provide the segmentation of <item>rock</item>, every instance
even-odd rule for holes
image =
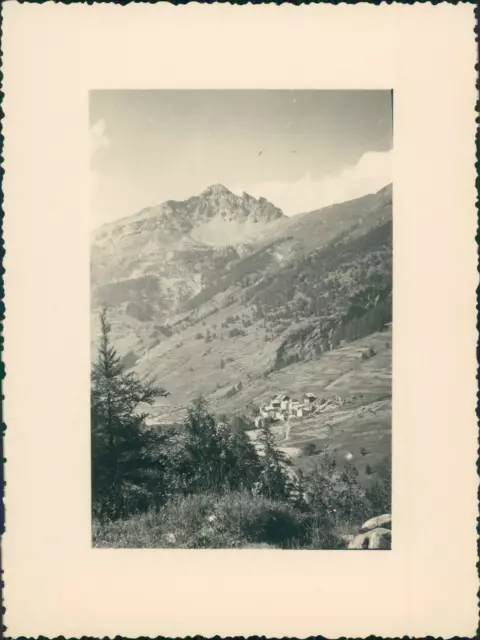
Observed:
[[[174,534],[172,533],[166,533],[164,537],[166,542],[170,544],[175,544],[176,542],[176,538]]]
[[[392,530],[391,529],[392,519],[391,514],[385,514],[380,516],[372,518],[363,524],[360,530],[360,533],[363,533],[380,527]]]
[[[366,549],[370,550],[379,549],[391,549],[391,531],[384,528],[378,528],[356,536],[348,545],[348,549]]]

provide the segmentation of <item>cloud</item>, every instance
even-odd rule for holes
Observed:
[[[89,222],[92,229],[95,227],[95,217],[93,214],[93,200],[99,186],[99,169],[95,165],[94,159],[101,154],[106,152],[110,149],[111,143],[110,139],[106,134],[106,126],[105,121],[101,119],[91,126],[89,132],[89,155],[90,163],[89,172],[90,208],[90,213]]]
[[[361,157],[357,164],[344,170],[336,175],[326,176],[318,180],[313,180],[309,172],[299,180],[292,182],[265,182],[252,185],[234,185],[233,191],[240,194],[245,191],[256,197],[264,197],[282,209],[286,215],[291,216],[352,199],[377,191],[392,181],[392,161],[393,151],[384,152],[368,152]]]
[[[90,129],[90,160],[92,160],[98,153],[102,151],[106,151],[110,148],[111,144],[110,140],[106,134],[106,125],[105,120],[101,119],[94,124]]]

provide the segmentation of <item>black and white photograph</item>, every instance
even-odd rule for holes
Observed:
[[[1,359],[4,480],[2,558],[4,628],[11,638],[313,638],[473,638],[478,625],[478,406],[477,345],[478,235],[475,11],[465,3],[268,5],[132,3],[126,8],[107,3],[36,4],[14,1],[2,7],[2,172],[5,302]]]
[[[393,91],[252,90],[100,91],[90,92],[91,178],[91,282],[92,362],[91,389],[93,545],[97,547],[335,549],[391,549],[392,157]]]

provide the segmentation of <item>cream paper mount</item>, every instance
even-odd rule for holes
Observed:
[[[257,6],[138,4],[124,6],[8,3],[2,7],[3,21],[5,303],[5,381],[6,531],[3,542],[5,624],[10,637],[218,636],[323,637],[473,636],[477,627],[477,472],[475,291],[478,284],[475,233],[475,67],[474,10],[467,4]],[[98,549],[91,542],[89,239],[90,234],[89,91],[111,89],[251,89],[392,90],[395,94],[393,177],[393,392],[392,425],[394,545],[387,553],[276,550]]]

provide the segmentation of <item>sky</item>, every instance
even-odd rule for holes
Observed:
[[[279,90],[97,90],[90,92],[90,128],[91,224],[95,227],[168,200],[183,200],[200,193],[209,185],[221,183],[235,193],[246,192],[256,197],[264,196],[290,216],[374,192],[392,181],[392,107],[390,91]]]

